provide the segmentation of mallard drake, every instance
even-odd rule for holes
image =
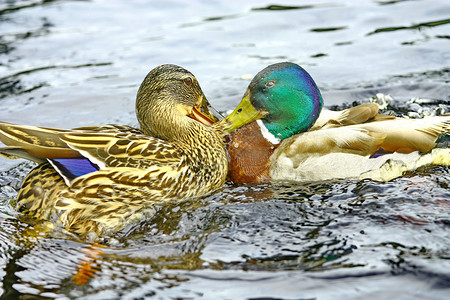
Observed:
[[[139,88],[136,101],[136,113],[141,129],[116,125],[89,126],[66,130],[12,124],[0,122],[0,140],[8,147],[0,148],[0,153],[9,158],[26,158],[40,164],[25,177],[17,198],[17,206],[20,211],[41,219],[55,221],[68,231],[82,236],[89,235],[101,236],[117,232],[129,224],[141,219],[152,210],[152,204],[166,201],[200,196],[219,188],[226,181],[227,167],[227,157],[223,140],[223,126],[231,122],[213,124],[213,117],[208,110],[206,99],[195,76],[187,70],[175,65],[162,65],[150,71]]]
[[[271,65],[257,74],[251,82],[241,102],[233,114],[235,124],[249,124],[232,133],[227,148],[229,156],[229,171],[228,178],[235,183],[246,183],[270,180],[319,181],[346,178],[360,179],[369,178],[382,181],[392,179],[420,166],[428,164],[450,165],[450,149],[433,149],[437,138],[450,130],[450,115],[420,119],[407,119],[378,114],[378,105],[374,103],[363,104],[340,112],[322,110],[323,102],[320,91],[311,76],[301,67],[293,63],[284,62]],[[255,122],[250,123],[246,120],[254,119],[255,115],[262,117]],[[235,128],[229,127],[230,132]]]

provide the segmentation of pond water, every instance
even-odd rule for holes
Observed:
[[[138,225],[134,232],[105,247],[70,238],[45,234],[40,229],[20,220],[9,203],[17,194],[21,181],[33,165],[29,162],[0,159],[0,273],[2,298],[120,299],[448,299],[450,295],[450,171],[449,167],[427,167],[386,183],[367,180],[311,183],[277,182],[255,185],[235,185],[228,183],[220,190],[199,200],[188,200],[158,207],[153,218]],[[0,121],[65,128],[87,125],[113,123],[137,126],[133,106],[137,89],[149,70],[163,63],[179,64],[194,73],[211,103],[219,110],[225,112],[235,108],[253,75],[272,62],[290,61],[303,65],[315,79],[323,94],[326,107],[343,107],[355,102],[366,102],[377,93],[390,94],[401,107],[408,107],[412,97],[423,99],[432,109],[438,105],[448,111],[450,100],[450,3],[446,0],[424,1],[233,1],[137,1],[67,1],[5,0],[0,3]]]

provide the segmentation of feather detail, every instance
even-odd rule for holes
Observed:
[[[353,126],[336,128],[307,132],[294,136],[283,141],[282,145],[277,148],[271,158],[273,164],[281,154],[292,160],[295,166],[297,166],[311,156],[319,156],[332,153],[349,153],[364,156],[368,156],[377,151],[384,141],[386,134],[382,133],[373,132]]]
[[[80,157],[79,153],[69,148],[60,138],[60,133],[65,132],[62,130],[22,125],[18,125],[0,122],[0,141],[9,146],[22,149],[16,152],[16,156],[29,159],[36,161],[42,161],[42,159],[51,158],[59,158]],[[11,148],[6,148],[5,152],[13,156]],[[2,148],[0,148],[0,152],[4,152]]]
[[[54,205],[59,193],[68,187],[67,186],[62,178],[54,168],[47,162],[39,165],[30,172],[24,180],[17,197],[18,200],[16,205],[18,210],[24,213],[29,214],[37,218],[47,220],[56,220],[58,216]]]
[[[8,159],[18,159],[22,158],[23,159],[27,159],[31,161],[33,161],[39,164],[43,163],[47,160],[46,159],[35,156],[31,154],[25,150],[21,148],[15,147],[4,147],[0,148],[0,156],[1,156]]]
[[[67,185],[69,186],[71,181],[77,177],[90,173],[97,171],[98,167],[93,164],[88,159],[84,158],[71,158],[69,159],[47,159],[50,163],[55,169],[63,178]]]
[[[126,167],[145,168],[160,163],[170,164],[171,163],[178,163],[180,158],[180,151],[172,144],[166,141],[155,138],[142,135],[136,135],[97,132],[73,132],[62,135],[62,138],[67,144],[71,148],[77,151],[97,165],[102,169],[109,167]]]
[[[230,134],[230,142],[226,144],[229,160],[229,179],[236,183],[244,183],[264,181],[270,179],[270,170],[269,159],[276,147],[265,138],[260,127],[255,121]]]
[[[378,116],[383,116],[384,119],[392,119],[396,117],[384,115],[377,115],[379,108],[377,104],[371,103],[368,103],[360,105],[341,111],[334,111],[323,109],[318,118],[310,130],[311,131],[322,129],[334,128],[339,127],[351,125],[361,124],[370,121],[374,120]]]
[[[428,152],[435,146],[435,142],[438,137],[449,132],[450,130],[450,116],[441,116],[437,117],[430,117],[422,119],[408,119],[394,118],[396,119],[377,122],[372,122],[359,125],[360,127],[373,132],[385,133],[387,136],[381,146],[385,151],[407,153],[412,152],[417,150],[421,152]]]
[[[73,232],[88,230],[100,235],[109,234],[143,217],[150,208],[152,204],[170,200],[182,199],[194,195],[194,190],[178,188],[176,184],[179,179],[189,175],[187,166],[175,169],[165,166],[163,167],[155,167],[144,170],[132,168],[121,168],[107,169],[76,178],[68,189],[61,193],[55,207],[61,215],[60,220],[65,227]],[[148,182],[159,182],[149,187]],[[129,197],[131,189],[134,197]]]
[[[431,153],[421,156],[418,151],[429,152],[435,145],[435,141],[440,135],[450,132],[450,116],[441,116],[422,119],[388,119],[388,120],[307,132],[286,139],[271,157],[271,178],[276,179],[288,179],[300,181],[326,180],[340,178],[370,178],[378,180],[389,180],[426,164],[439,164],[448,165],[450,160],[450,149],[434,149]],[[369,157],[380,148],[386,150],[400,153],[385,154],[375,158]]]

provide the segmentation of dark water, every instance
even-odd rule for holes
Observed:
[[[58,235],[48,236],[40,229],[20,220],[8,202],[16,196],[22,179],[32,166],[31,162],[0,160],[0,275],[4,299],[26,298],[133,299],[387,299],[448,299],[450,295],[450,169],[446,167],[425,168],[386,183],[368,181],[348,181],[301,184],[291,182],[241,186],[228,184],[213,194],[196,201],[188,200],[157,208],[155,217],[137,225],[133,233],[123,236],[106,248]],[[269,64],[289,60],[304,66],[316,80],[323,93],[326,106],[346,105],[355,101],[364,102],[377,93],[390,94],[403,107],[414,107],[418,113],[424,110],[408,103],[413,96],[448,110],[450,98],[450,4],[445,1],[79,1],[0,1],[0,121],[65,128],[93,124],[114,123],[135,125],[134,98],[139,84],[149,70],[162,63],[177,63],[196,74],[208,99],[222,112],[236,107],[252,75]],[[76,271],[83,266],[86,275],[79,277]]]

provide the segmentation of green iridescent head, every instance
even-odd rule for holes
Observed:
[[[240,104],[232,114],[228,117],[230,123],[240,123],[229,132],[255,119],[260,118],[267,129],[273,136],[281,140],[301,132],[307,131],[314,123],[318,117],[323,105],[322,97],[319,90],[311,76],[302,68],[296,64],[288,62],[284,62],[271,65],[259,72],[252,80]],[[243,116],[250,110],[254,110],[250,117]],[[234,121],[239,118],[241,121]]]

